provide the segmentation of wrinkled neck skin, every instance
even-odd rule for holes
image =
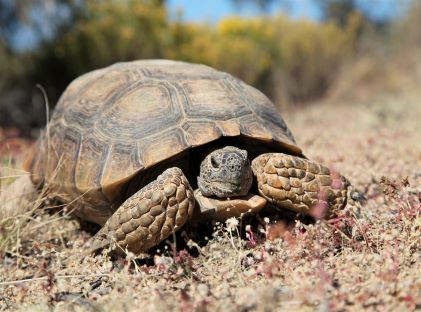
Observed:
[[[253,179],[252,171],[247,151],[231,146],[226,146],[226,147],[214,150],[205,157],[200,166],[200,174],[197,181],[199,189],[204,196],[215,196],[219,198],[226,198],[247,195],[251,187]]]

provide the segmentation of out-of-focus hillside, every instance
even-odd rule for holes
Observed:
[[[410,93],[419,90],[419,86],[421,82],[421,28],[418,26],[421,19],[421,3],[415,0],[404,17],[395,21],[389,25],[387,32],[380,33],[378,32],[367,31],[360,42],[360,47],[359,51],[351,61],[341,68],[341,72],[336,80],[333,84],[328,93],[330,98],[339,100],[366,99],[368,100],[372,95],[383,96],[391,94]]]

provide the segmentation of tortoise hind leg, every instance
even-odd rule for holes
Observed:
[[[344,177],[324,166],[302,158],[280,153],[267,153],[256,157],[252,162],[252,170],[257,179],[259,193],[269,201],[279,207],[288,209],[318,218],[334,216],[335,211],[342,209],[346,205],[347,197],[347,189],[350,184]]]
[[[144,187],[125,201],[107,221],[101,229],[92,239],[90,243],[90,252],[106,247],[110,246],[118,253],[126,249],[136,254],[141,253],[156,245],[167,237],[174,231],[178,230],[192,215],[195,202],[192,188],[180,168],[174,167],[166,170],[153,181]]]

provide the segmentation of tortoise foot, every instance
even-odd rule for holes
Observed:
[[[102,248],[110,246],[112,250],[120,254],[127,250],[137,254],[141,253],[156,245],[182,226],[192,215],[195,202],[192,188],[183,173],[179,168],[174,167],[164,171],[157,179],[144,187],[125,201],[107,221],[101,229],[92,239],[90,244],[92,252]]]
[[[312,216],[317,219],[334,216],[335,212],[341,210],[346,205],[347,199],[347,190],[350,185],[346,178],[324,166],[305,159],[280,153],[267,153],[259,156],[252,161],[252,170],[257,179],[259,193],[270,202],[279,207],[289,209],[301,213]]]

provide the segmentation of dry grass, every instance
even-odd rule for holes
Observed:
[[[261,220],[253,222],[252,226],[239,228],[233,224],[216,226],[213,236],[200,247],[190,240],[190,253],[184,250],[172,251],[171,245],[159,255],[155,254],[151,259],[136,262],[131,258],[111,261],[103,255],[83,259],[82,263],[63,264],[89,237],[74,221],[59,214],[41,212],[34,216],[14,240],[0,258],[0,310],[13,310],[138,311],[165,311],[169,310],[190,311],[305,311],[309,310],[358,311],[362,309],[398,311],[421,309],[421,230],[420,203],[421,181],[421,107],[419,103],[420,94],[403,94],[398,97],[372,97],[366,102],[357,102],[347,105],[325,102],[309,108],[288,112],[285,116],[298,141],[309,157],[335,167],[346,175],[367,196],[367,203],[362,208],[352,203],[341,218],[312,225],[298,223],[288,227],[279,222]],[[190,231],[185,231],[181,238],[188,236]],[[243,239],[238,238],[239,231],[243,232]],[[0,232],[5,235],[5,228],[0,227]]]

